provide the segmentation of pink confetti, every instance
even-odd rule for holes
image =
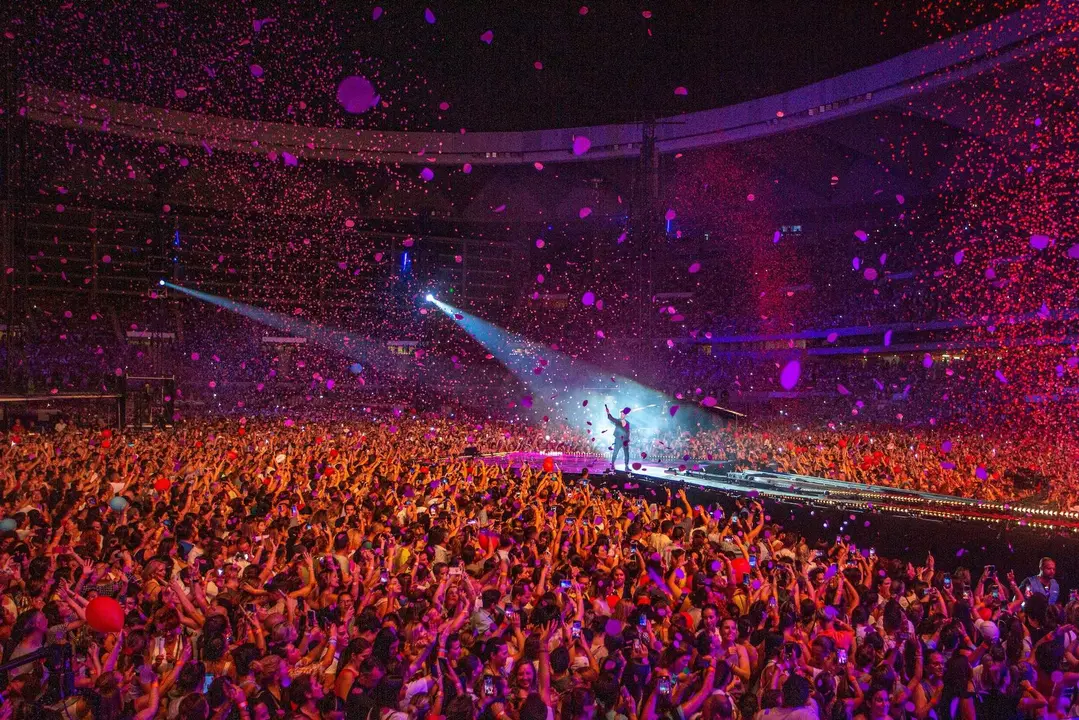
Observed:
[[[688,271],[689,274],[694,274],[700,271],[702,265],[698,262],[694,262],[689,266]]]
[[[675,88],[674,93],[677,96],[687,96],[688,92],[687,88],[683,86],[679,86]]]
[[[581,301],[583,305],[588,306],[592,306],[595,302],[595,294],[591,291],[586,291],[582,296]]]
[[[669,409],[669,415],[673,418],[678,411],[680,406],[678,405],[672,405]]]
[[[932,357],[929,353],[925,353],[923,357],[922,363],[924,368],[928,369],[932,367],[934,361]]]
[[[1030,237],[1030,245],[1036,250],[1043,250],[1047,248],[1052,244],[1054,244],[1054,240],[1048,236],[1040,234],[1035,234]]]
[[[470,174],[472,171],[472,165],[469,163],[465,163],[462,168],[462,171],[466,174]]]
[[[487,29],[480,37],[481,41],[489,45],[493,42],[493,31]]]
[[[573,140],[572,151],[575,156],[579,156],[588,152],[591,147],[591,141],[586,136],[576,136]]]
[[[535,240],[535,246],[539,249],[541,249],[545,247],[545,242],[542,238]]]
[[[801,371],[800,361],[792,360],[787,363],[780,372],[780,384],[785,390],[790,391],[796,386],[799,380]]]
[[[430,181],[434,179],[434,173],[432,169],[428,167],[424,167],[420,173],[420,177],[426,182]]]
[[[838,333],[834,332],[830,332],[826,337],[826,341],[829,343],[835,343],[838,338]]]
[[[102,262],[106,264],[107,264],[111,263],[112,259],[110,255],[104,255],[102,258]]]
[[[256,78],[260,78],[263,76],[264,72],[263,68],[257,64],[252,64],[249,69],[252,76]]]
[[[668,209],[665,214],[665,220],[669,222],[670,221],[674,220],[676,216],[676,212],[672,209]]]
[[[870,267],[865,269],[864,276],[867,281],[875,281],[878,277],[878,273],[876,269]]]
[[[701,404],[706,407],[714,407],[717,403],[717,399],[711,396],[707,396],[701,400]]]
[[[542,62],[540,61],[536,61],[533,63],[533,67],[537,70],[542,70],[544,66]]]
[[[428,24],[436,24],[436,16],[430,8],[426,8],[424,12],[424,16],[425,20]]]
[[[591,215],[592,211],[591,207],[582,207],[579,211],[579,219],[583,219]]]
[[[1008,384],[1008,380],[1001,370],[997,369],[994,374],[997,380],[1003,384]]]
[[[961,265],[964,259],[965,253],[963,250],[960,250],[954,254],[953,261],[956,266]]]
[[[176,88],[174,91],[174,96],[178,99],[182,99],[186,98],[188,93],[185,89],[181,88]]]
[[[383,12],[383,8],[379,6],[375,6],[372,11],[372,20],[376,21],[382,16]]]
[[[337,89],[337,101],[349,114],[363,114],[375,107],[380,102],[380,97],[369,80],[362,76],[354,75],[342,80]]]
[[[868,238],[867,233],[863,230],[856,230],[854,233],[855,237],[862,242],[866,242]]]
[[[778,244],[778,243],[782,237],[782,232],[778,230],[774,232],[773,238],[773,242],[774,244]]]

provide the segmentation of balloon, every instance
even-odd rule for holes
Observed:
[[[554,461],[552,457],[546,457],[544,460],[542,465],[544,472],[551,473],[554,469]]]
[[[111,441],[108,439],[106,439],[101,442],[103,448],[108,449],[111,447]]]
[[[14,531],[17,527],[17,521],[12,518],[5,518],[0,521],[0,532],[9,532]]]
[[[100,596],[91,600],[85,608],[85,618],[91,628],[99,632],[114,633],[121,631],[124,625],[124,613],[120,604],[114,599],[104,596]]]
[[[128,500],[121,496],[114,496],[109,502],[110,508],[117,512],[121,512],[127,508],[129,504]]]
[[[169,479],[165,477],[159,477],[154,483],[154,489],[160,492],[165,492],[169,490],[171,483]]]

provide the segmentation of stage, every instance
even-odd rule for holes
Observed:
[[[816,507],[867,512],[892,513],[936,520],[969,521],[1020,526],[1079,534],[1079,512],[997,502],[860,484],[826,478],[783,474],[763,471],[733,471],[711,461],[672,459],[657,459],[632,463],[630,471],[611,472],[609,457],[593,454],[574,454],[531,452],[515,452],[479,457],[482,462],[514,467],[526,464],[539,468],[548,456],[565,475],[578,476],[586,472],[595,481],[621,485],[622,490],[637,491],[643,488],[673,485],[700,493],[718,493],[730,496],[758,497]]]

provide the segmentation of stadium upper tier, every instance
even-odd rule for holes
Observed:
[[[31,121],[71,128],[98,130],[152,142],[254,153],[286,152],[297,158],[369,163],[505,165],[605,160],[639,155],[643,131],[638,123],[518,132],[447,133],[362,131],[251,121],[157,108],[132,102],[123,102],[40,86],[26,87],[26,110]],[[978,132],[976,115],[959,110],[961,104],[941,102],[952,87],[975,81],[988,70],[1021,65],[1036,56],[1079,40],[1073,29],[1079,5],[1075,0],[1056,0],[1031,7],[938,43],[875,65],[788,92],[731,106],[658,120],[655,133],[660,153],[673,153],[755,139],[819,125],[887,106],[902,109],[963,130]],[[574,155],[575,138],[588,138],[590,150]]]

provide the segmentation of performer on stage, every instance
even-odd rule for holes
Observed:
[[[606,413],[609,420],[614,426],[613,452],[611,462],[612,469],[615,467],[620,448],[624,457],[625,469],[627,473],[630,469],[628,460],[629,456],[630,430],[630,425],[626,417],[627,411],[623,409],[618,418],[613,417],[605,404]]]

